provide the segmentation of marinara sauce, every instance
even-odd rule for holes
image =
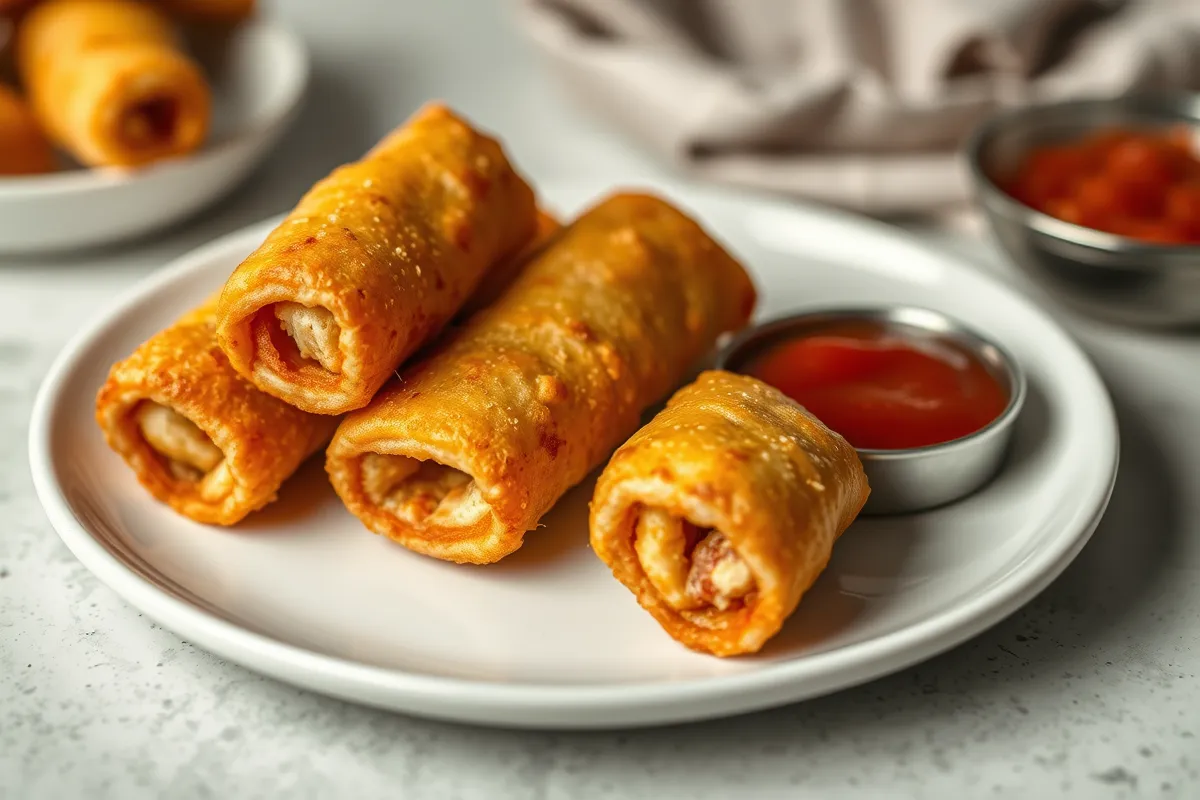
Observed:
[[[783,391],[857,448],[890,450],[928,446],[957,439],[980,430],[1001,415],[1010,400],[1008,390],[969,349],[939,338],[903,335],[879,323],[856,321],[834,324],[772,344],[754,356],[744,370]]]
[[[1072,140],[1034,148],[1028,153],[1011,176],[999,182],[1011,196],[1029,206],[1059,219],[1091,228],[1158,244],[1200,244],[1200,160],[1195,149],[1195,132],[1186,126],[1160,130],[1106,129]]]

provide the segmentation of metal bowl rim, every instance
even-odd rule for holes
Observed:
[[[807,322],[822,321],[831,322],[849,320],[882,321],[925,330],[962,344],[965,338],[974,356],[981,358],[980,351],[989,347],[999,354],[1000,365],[1012,388],[1006,407],[995,419],[972,433],[947,441],[919,447],[893,449],[855,448],[862,459],[873,461],[896,461],[929,457],[971,446],[976,442],[997,435],[1008,435],[1024,404],[1027,393],[1027,381],[1023,368],[1009,350],[991,338],[980,333],[969,325],[943,312],[920,306],[901,304],[869,306],[834,306],[789,313],[746,327],[722,347],[715,361],[715,368],[737,372],[731,365],[738,353],[751,344]],[[939,318],[945,325],[945,331],[895,318],[905,314],[925,315]]]

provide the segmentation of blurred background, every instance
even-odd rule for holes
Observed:
[[[710,180],[824,201],[876,214],[958,211],[970,192],[958,152],[969,133],[993,113],[1020,104],[1200,86],[1200,7],[1187,0],[1014,0],[1000,4],[948,0],[516,0],[510,3],[450,0],[428,8],[424,4],[349,2],[334,16],[306,3],[262,3],[259,13],[288,21],[313,47],[312,86],[303,115],[259,180],[237,202],[271,210],[284,207],[332,164],[354,158],[423,101],[439,96],[503,135],[516,160],[540,180],[592,175],[631,180],[650,173]],[[257,197],[267,186],[277,202]]]
[[[701,180],[828,203],[877,215],[938,214],[944,219],[961,218],[972,192],[960,151],[970,133],[995,113],[1022,105],[1200,87],[1200,6],[1191,0],[1011,0],[1001,3],[942,0],[450,0],[433,4],[354,1],[339,4],[335,14],[320,3],[216,0],[206,4],[217,13],[283,24],[301,37],[311,53],[310,83],[300,116],[253,179],[192,227],[197,237],[289,208],[302,191],[334,165],[356,158],[424,101],[439,97],[501,135],[517,161],[539,181],[595,175],[618,181],[654,175]],[[205,0],[172,0],[177,5],[205,8]],[[28,0],[5,0],[12,9],[30,5]]]
[[[307,88],[295,117],[252,172],[194,215],[129,240],[62,252],[10,253],[0,256],[0,550],[0,641],[20,644],[0,647],[0,795],[8,780],[14,796],[379,795],[528,797],[781,797],[810,779],[821,796],[950,796],[1193,797],[1199,784],[1196,662],[1199,427],[1194,326],[1167,333],[1067,311],[991,240],[964,146],[981,124],[1026,105],[1200,88],[1200,2],[1191,0],[429,0],[259,0],[254,18],[295,32],[310,57]],[[536,183],[695,181],[834,205],[901,223],[915,236],[1038,297],[1083,344],[1107,381],[1120,419],[1123,467],[1107,517],[1074,566],[1030,606],[970,643],[897,675],[811,703],[685,728],[609,734],[520,733],[472,729],[364,710],[277,684],[225,663],[148,623],[99,585],[54,536],[32,491],[25,448],[30,407],[38,384],[67,339],[133,283],[213,238],[285,211],[336,165],[356,159],[424,102],[436,97],[500,136],[513,159]],[[1056,238],[1082,246],[1078,260],[1126,252],[1127,243],[1079,236],[1000,198],[988,213],[1017,227],[1010,253]],[[1145,284],[1140,274],[1103,298],[1200,297],[1172,282]],[[1200,267],[1195,248],[1163,256],[1173,280]],[[1200,102],[1187,96],[1166,118],[1200,119]],[[23,197],[0,184],[0,201],[23,209]],[[69,211],[51,221],[71,227]]]

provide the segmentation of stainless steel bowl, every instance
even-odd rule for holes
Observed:
[[[974,354],[1006,389],[1010,400],[1001,415],[979,431],[952,441],[923,447],[895,450],[857,449],[872,490],[863,513],[877,515],[907,513],[947,504],[974,492],[994,477],[1001,466],[1026,395],[1026,381],[1018,362],[1003,348],[959,322],[939,312],[916,307],[892,306],[885,307],[832,309],[800,313],[749,328],[730,341],[718,354],[716,367],[740,373],[768,347],[801,334],[814,333],[835,324],[856,321],[876,322],[899,338],[950,341]]]
[[[1108,320],[1141,325],[1176,326],[1200,322],[1200,246],[1151,244],[1069,223],[1039,212],[1015,200],[996,185],[995,177],[1010,174],[1030,148],[1048,143],[1075,138],[1097,129],[1113,126],[1155,129],[1174,124],[1189,124],[1200,130],[1200,95],[1187,93],[1133,95],[1115,99],[1077,101],[1023,108],[998,115],[980,127],[969,141],[966,152],[977,201],[982,208],[998,241],[1014,262],[1038,284],[1071,307]]]

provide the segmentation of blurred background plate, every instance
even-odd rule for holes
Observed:
[[[1011,613],[1051,582],[1081,550],[1106,507],[1118,462],[1115,417],[1103,384],[1079,348],[1046,313],[1008,288],[890,228],[845,214],[757,198],[737,192],[663,185],[663,192],[690,210],[744,259],[762,292],[761,318],[832,304],[916,303],[960,318],[1006,347],[1025,368],[1030,389],[1007,462],[996,480],[964,501],[919,514],[858,520],[839,541],[830,564],[778,637],[757,656],[723,660],[690,652],[669,638],[588,548],[587,514],[592,478],[567,494],[516,554],[491,567],[458,566],[415,555],[364,529],[331,490],[318,456],[284,486],[279,501],[230,531],[193,524],[152,500],[104,443],[93,418],[94,397],[110,365],[218,287],[273,226],[271,221],[219,240],[150,277],[68,345],[51,370],[36,400],[30,435],[31,463],[38,495],[58,533],[81,562],[128,601],[190,642],[275,678],[356,702],[438,718],[512,726],[584,728],[655,724],[727,715],[813,697],[893,672],[962,642]],[[550,208],[569,215],[608,189],[604,181],[582,185],[540,184]]]
[[[205,147],[191,156],[159,162],[137,170],[72,168],[47,175],[0,178],[0,254],[58,251],[113,243],[163,228],[207,206],[235,187],[268,153],[298,112],[309,78],[309,56],[301,39],[269,20],[256,20],[234,29],[225,37],[195,41],[195,52],[213,87],[213,127]]]

